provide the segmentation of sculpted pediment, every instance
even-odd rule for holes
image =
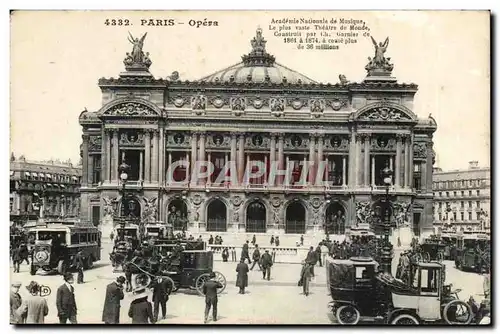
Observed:
[[[417,121],[417,117],[411,110],[404,106],[398,104],[390,103],[382,103],[378,102],[369,104],[361,108],[355,113],[354,118],[356,120],[362,121],[377,122],[394,122],[403,121],[408,122]]]
[[[103,107],[99,113],[102,116],[127,117],[161,117],[161,110],[157,106],[152,103],[148,101],[143,99],[134,98],[132,99],[123,99],[115,100]]]

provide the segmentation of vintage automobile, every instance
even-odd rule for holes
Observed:
[[[83,269],[89,269],[93,267],[94,262],[101,260],[101,236],[99,230],[92,223],[67,220],[40,220],[36,227],[30,228],[30,233],[34,233],[34,245],[30,271],[31,275],[35,275],[40,268],[46,271],[53,271],[55,268],[59,274],[63,274],[69,269],[73,268],[75,255],[80,251],[82,251],[85,264]]]
[[[429,238],[424,239],[420,245],[420,249],[422,253],[424,261],[428,262],[431,261],[436,261],[443,262],[445,255],[445,250],[446,244],[442,241],[441,237],[432,236]]]
[[[145,237],[149,239],[151,238],[154,239],[173,239],[173,229],[171,225],[169,224],[164,224],[160,222],[155,222],[157,223],[146,223],[145,226]]]
[[[139,227],[137,224],[127,223],[125,224],[119,224],[114,228],[115,232],[116,238],[123,240],[127,239],[129,237],[133,239],[138,240],[139,238]]]
[[[456,268],[460,270],[473,270],[480,273],[490,267],[490,246],[489,248],[490,240],[486,234],[478,233],[464,233],[457,238],[457,251],[455,261]]]
[[[445,267],[442,263],[436,262],[420,262],[410,271],[411,281],[410,287],[389,275],[379,274],[376,279],[389,289],[391,298],[391,304],[386,321],[391,324],[400,325],[436,324],[443,323],[457,325],[465,325],[470,324],[474,316],[472,309],[468,304],[457,297],[461,289],[451,290],[451,285],[444,285],[445,275]]]
[[[330,305],[337,322],[341,324],[355,325],[361,320],[368,320],[400,325],[408,325],[426,323],[469,324],[474,316],[472,309],[466,302],[459,300],[457,294],[460,290],[451,291],[451,285],[444,285],[444,278],[445,266],[438,262],[423,262],[415,264],[410,269],[410,280],[411,284],[407,284],[389,274],[377,272],[378,263],[368,258],[352,258],[348,260],[338,260],[327,257],[327,282],[332,301]]]
[[[185,288],[193,290],[197,290],[200,295],[203,295],[202,287],[205,281],[209,279],[209,274],[213,272],[213,254],[211,251],[197,250],[188,250],[180,252],[177,264],[171,259],[165,258],[161,259],[156,256],[154,260],[142,260],[141,263],[129,263],[127,267],[131,270],[133,283],[134,287],[141,286],[149,287],[154,281],[154,279],[161,276],[169,279],[172,287],[172,292],[175,292],[181,288]],[[222,273],[215,271],[216,279],[224,286],[217,291],[220,293],[226,288],[226,279]]]
[[[457,241],[457,237],[456,233],[450,233],[452,232],[448,233],[445,233],[441,234],[441,238],[444,245],[443,254],[445,260],[450,260],[454,261],[455,260],[456,252]]]
[[[379,300],[375,299],[375,276],[378,269],[378,263],[369,258],[354,258],[343,260],[326,257],[326,279],[330,295],[333,299],[330,306],[335,317],[338,323],[355,325],[360,321],[361,317],[376,318],[383,319],[383,314],[384,308],[380,306]]]

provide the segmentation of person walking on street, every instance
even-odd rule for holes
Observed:
[[[223,262],[228,262],[229,252],[228,247],[225,247],[223,251],[222,252],[222,258]]]
[[[29,251],[27,246],[25,243],[21,243],[19,247],[20,251],[19,252],[20,260],[20,264],[22,264],[25,260],[28,266],[29,264]]]
[[[82,251],[80,249],[76,255],[74,260],[76,269],[77,269],[78,274],[77,277],[77,284],[83,284],[84,282],[84,275],[83,271],[84,265],[84,259]]]
[[[272,258],[270,254],[269,255],[269,250],[266,249],[263,255],[262,254],[261,262],[263,277],[263,279],[267,279],[268,281],[270,280],[270,276],[271,268],[273,264]]]
[[[242,258],[236,268],[237,275],[236,286],[239,287],[239,294],[243,294],[245,293],[245,289],[248,285],[248,275],[249,269],[247,264],[245,263],[243,258]]]
[[[252,243],[251,241],[252,245],[254,245],[256,244],[256,235],[254,234],[252,238]]]
[[[316,252],[315,252],[313,247],[311,246],[307,255],[306,260],[305,258],[305,263],[310,265],[311,267],[310,272],[311,270],[311,274],[314,278],[314,265],[316,262]]]
[[[270,245],[273,246],[275,241],[274,235],[272,235],[270,241]]]
[[[256,246],[255,244],[255,249],[252,256],[253,262],[252,266],[251,266],[250,270],[254,270],[253,269],[257,263],[258,265],[260,270],[262,270],[261,263],[260,265],[260,260],[261,256],[260,251],[257,244]]]
[[[213,321],[217,321],[218,297],[217,293],[217,289],[223,287],[221,283],[215,280],[215,273],[211,272],[208,280],[204,284],[202,289],[205,296],[205,302],[204,323],[207,323],[209,314],[211,307],[213,310]]]
[[[303,235],[301,235],[300,240],[300,246],[303,246],[304,244],[304,239]]]
[[[128,315],[132,320],[132,324],[144,324],[155,323],[154,319],[152,307],[151,302],[148,301],[148,296],[145,287],[139,287],[134,290],[134,298],[131,303],[129,308]]]
[[[322,255],[321,257],[322,253],[321,244],[318,244],[317,248],[315,249],[316,257],[317,261],[319,262],[319,266],[321,267],[323,266],[322,261]]]
[[[21,260],[20,253],[20,246],[14,248],[12,258],[14,269],[14,273],[19,273],[20,271],[20,264]]]
[[[113,282],[107,285],[104,306],[102,316],[102,321],[106,324],[119,324],[120,310],[121,306],[120,305],[121,300],[123,300],[124,296],[123,289],[123,285],[126,281],[125,277],[119,276],[116,280],[116,282]]]
[[[249,256],[249,242],[248,240],[243,244],[242,248],[241,259],[246,260],[248,259],[248,263],[250,264],[252,262]]]
[[[13,324],[22,324],[24,321],[22,314],[19,313],[20,310],[19,310],[22,305],[22,298],[20,294],[19,295],[19,290],[21,286],[21,282],[15,282],[11,284],[10,299],[10,323]]]
[[[303,295],[308,296],[309,294],[309,286],[312,275],[312,270],[313,266],[312,265],[308,263],[304,263],[302,270],[301,276],[303,291]]]
[[[276,236],[275,241],[275,246],[278,247],[279,247],[280,243],[279,236]]]
[[[30,283],[26,288],[30,295],[22,304],[20,314],[26,315],[26,324],[43,324],[45,318],[48,314],[48,310],[49,311],[46,299],[40,296],[40,286],[36,281],[31,281]]]
[[[167,308],[166,304],[169,299],[169,296],[173,288],[171,285],[171,281],[163,277],[159,277],[156,282],[153,289],[153,295],[154,313],[153,313],[155,324],[158,320],[159,311],[160,305],[162,310],[162,319],[166,319],[166,314]]]
[[[68,320],[73,324],[77,324],[77,307],[75,297],[73,284],[74,282],[74,278],[72,273],[65,273],[63,277],[65,282],[58,288],[56,298],[56,304],[58,312],[59,322],[61,324],[66,324]]]

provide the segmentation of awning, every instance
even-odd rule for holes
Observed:
[[[39,175],[35,172],[32,172],[32,176],[36,177]]]
[[[46,174],[47,179],[48,178],[52,178],[52,175],[50,174]]]
[[[30,176],[30,172],[25,172],[26,177],[27,176]]]

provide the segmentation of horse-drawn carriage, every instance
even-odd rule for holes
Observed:
[[[161,248],[157,247],[158,252],[150,259],[137,259],[128,263],[127,268],[132,274],[132,282],[134,287],[141,286],[150,287],[156,277],[163,277],[169,281],[172,288],[172,292],[176,292],[180,288],[185,288],[193,290],[197,290],[200,295],[203,295],[202,287],[205,282],[213,271],[213,254],[211,251],[199,250],[185,250],[173,256],[166,257],[161,254]],[[226,279],[222,273],[215,271],[215,279],[221,283],[223,287],[217,290],[220,294],[226,287]]]
[[[473,312],[469,304],[458,299],[457,295],[460,290],[451,291],[451,285],[444,285],[444,278],[445,266],[438,262],[418,263],[410,270],[410,284],[405,283],[385,273],[377,273],[378,263],[370,259],[363,259],[355,258],[348,260],[335,260],[328,257],[326,266],[327,274],[327,283],[333,300],[330,304],[337,321],[341,324],[356,324],[364,318],[368,318],[390,324],[403,325],[414,325],[425,323],[470,324],[474,316]]]
[[[460,270],[468,269],[469,270],[473,270],[480,273],[483,271],[488,271],[491,265],[491,254],[490,239],[486,234],[480,233],[472,233],[468,234],[459,235],[457,242],[457,251],[455,259],[455,266]]]

